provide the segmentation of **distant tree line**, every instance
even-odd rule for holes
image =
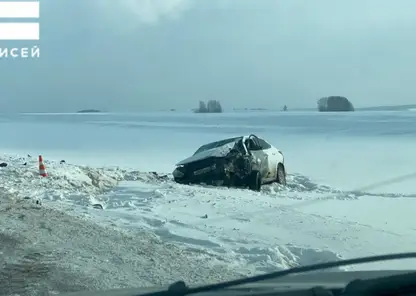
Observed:
[[[196,113],[222,113],[223,111],[223,110],[219,101],[215,100],[209,100],[206,104],[204,101],[200,101],[199,103],[199,107],[193,111]]]
[[[85,109],[83,110],[77,111],[77,113],[98,113],[102,111],[95,109]]]
[[[341,112],[354,111],[354,109],[353,105],[346,97],[338,96],[331,96],[327,97],[324,97],[318,100],[317,103],[318,111],[321,112]]]

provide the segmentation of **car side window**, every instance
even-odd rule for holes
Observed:
[[[260,150],[262,149],[256,138],[251,138],[248,140],[249,144],[249,150],[252,151]]]
[[[259,145],[263,150],[271,148],[271,145],[264,140],[259,138],[257,139],[259,144]]]

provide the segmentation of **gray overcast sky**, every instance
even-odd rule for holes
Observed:
[[[41,50],[41,59],[0,59],[0,111],[47,112],[70,112],[86,108],[96,108],[108,111],[139,111],[171,108],[188,109],[198,106],[198,100],[219,99],[224,108],[243,107],[261,107],[280,108],[286,103],[289,107],[315,107],[317,98],[329,95],[343,95],[349,97],[356,107],[365,106],[416,103],[416,0],[410,0],[193,0],[41,0],[41,39],[39,43]],[[0,47],[33,46],[34,42],[1,42]]]

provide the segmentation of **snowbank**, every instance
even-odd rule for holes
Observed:
[[[63,199],[66,194],[75,195],[86,202],[92,196],[104,193],[124,179],[156,178],[155,175],[114,169],[94,169],[44,161],[50,177],[44,178],[37,175],[37,160],[30,157],[24,158],[9,156],[1,156],[0,161],[9,165],[0,168],[0,290],[8,295],[44,295],[45,291],[60,292],[145,286],[165,284],[178,280],[184,280],[190,283],[205,283],[234,278],[242,276],[227,269],[222,259],[201,251],[187,249],[163,242],[150,232],[143,229],[123,230],[110,225],[100,225],[75,210],[64,212],[56,207],[57,203],[50,201]]]
[[[26,157],[11,155],[0,156],[0,163],[5,162],[7,167],[0,167],[0,189],[4,194],[19,198],[29,197],[38,199],[53,200],[79,199],[79,203],[86,205],[90,202],[92,197],[108,192],[122,180],[159,180],[158,175],[156,174],[123,170],[118,168],[93,168],[85,166],[78,166],[59,161],[51,161],[46,158],[44,161],[48,174],[47,178],[39,176],[38,163],[38,159],[29,155]]]

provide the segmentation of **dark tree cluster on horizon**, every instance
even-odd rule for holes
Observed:
[[[219,101],[215,100],[209,100],[206,104],[204,101],[200,101],[199,103],[199,107],[193,111],[196,113],[222,113],[223,111],[223,110]]]
[[[327,97],[324,97],[318,100],[317,105],[319,113],[320,112],[344,112],[353,111],[355,110],[352,103],[345,97],[339,96],[331,96]]]

